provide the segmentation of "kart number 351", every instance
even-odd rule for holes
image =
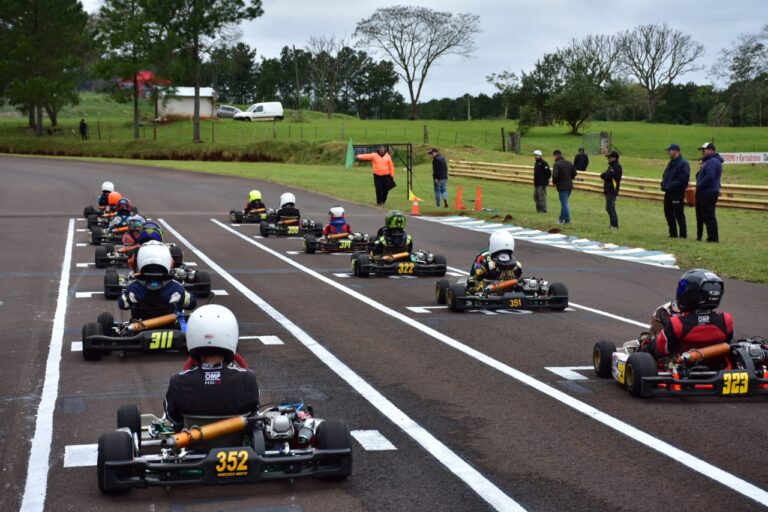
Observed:
[[[522,307],[522,300],[518,298],[514,298],[516,299],[510,299],[509,302],[509,307],[512,308],[517,308]]]
[[[749,377],[747,372],[731,372],[729,373],[724,373],[723,378],[724,382],[722,392],[723,395],[727,395],[746,394],[748,391]]]
[[[412,274],[414,270],[414,266],[415,266],[413,262],[409,262],[407,263],[399,263],[397,270],[398,275],[399,274]]]
[[[247,475],[248,471],[248,464],[247,464],[249,456],[246,450],[233,450],[229,451],[220,451],[216,453],[218,463],[215,467],[218,477],[242,476]]]

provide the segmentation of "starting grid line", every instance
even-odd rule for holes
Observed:
[[[678,268],[675,255],[659,251],[650,251],[640,248],[633,248],[608,244],[561,234],[555,234],[533,229],[529,229],[507,224],[491,223],[469,217],[460,216],[442,217],[419,216],[414,218],[422,220],[479,232],[490,233],[501,230],[511,231],[517,239],[558,248],[576,251],[594,255],[666,268]]]

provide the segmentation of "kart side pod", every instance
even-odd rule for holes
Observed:
[[[383,256],[382,259],[384,262],[389,263],[402,260],[407,259],[411,256],[408,252],[400,252],[402,253],[398,253],[390,255]]]
[[[507,289],[515,287],[518,283],[518,279],[509,279],[511,280],[501,281],[496,283],[490,284],[487,288],[488,293],[495,293],[503,291]]]
[[[730,352],[730,345],[727,343],[720,343],[718,344],[690,350],[680,355],[680,361],[687,366],[691,366],[706,359],[725,356]]]
[[[174,448],[178,449],[187,447],[193,444],[202,442],[242,431],[246,428],[247,420],[245,416],[237,416],[218,421],[199,427],[195,426],[161,440],[161,446],[165,448]]]
[[[140,320],[129,325],[128,329],[132,332],[139,332],[145,330],[159,328],[176,322],[178,316],[174,313],[164,315],[146,320]]]

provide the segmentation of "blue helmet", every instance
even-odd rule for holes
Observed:
[[[139,235],[139,244],[143,244],[149,241],[154,241],[163,242],[163,232],[161,227],[157,224],[153,222],[146,222],[143,227]]]

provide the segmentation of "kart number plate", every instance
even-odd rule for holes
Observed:
[[[723,374],[723,380],[724,382],[722,390],[722,395],[734,395],[745,394],[748,392],[749,382],[749,376],[747,372],[729,372]]]
[[[519,298],[509,299],[509,307],[512,308],[518,308],[522,307],[522,300]]]
[[[228,451],[220,451],[215,454],[219,462],[215,467],[216,472],[218,477],[246,476],[248,473],[248,460],[249,456],[246,450],[232,450]]]
[[[151,333],[151,340],[149,346],[149,350],[165,349],[169,349],[172,347],[174,332],[172,331],[159,331]]]
[[[398,264],[397,273],[400,274],[413,274],[415,265],[413,262],[409,262],[405,263],[400,263]]]
[[[620,384],[624,384],[625,382],[625,362],[621,361],[619,361],[617,365],[617,374],[616,378],[618,383]]]
[[[295,235],[299,233],[299,227],[297,226],[289,226],[287,229],[287,233],[290,235]]]
[[[352,242],[353,241],[346,239],[348,240],[340,240],[339,243],[339,248],[342,249],[347,249],[351,248]]]

